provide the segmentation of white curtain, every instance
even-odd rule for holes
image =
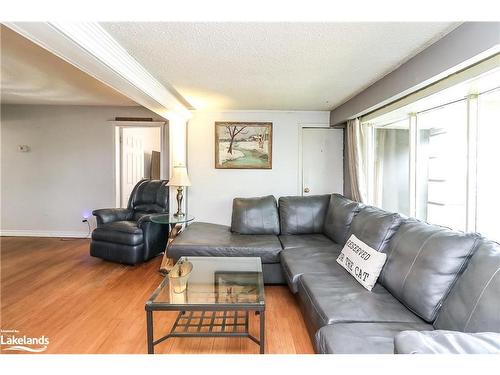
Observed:
[[[394,136],[396,132],[389,132],[385,129],[379,129],[374,132],[374,158],[373,163],[374,167],[373,186],[373,200],[372,204],[378,207],[382,207],[383,202],[384,172],[384,160],[386,152],[386,142],[395,141]],[[387,151],[390,152],[390,147]]]
[[[350,194],[352,200],[360,202],[367,202],[367,151],[368,127],[360,125],[361,124],[358,118],[347,121],[346,130],[346,145],[347,167],[350,185]]]

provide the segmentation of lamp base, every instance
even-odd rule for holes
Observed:
[[[180,217],[185,215],[182,211],[183,190],[183,188],[184,187],[181,186],[177,187],[177,195],[176,197],[178,205],[178,209],[176,213],[174,213],[175,218],[176,217]]]

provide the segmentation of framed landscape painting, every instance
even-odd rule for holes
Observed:
[[[215,168],[224,169],[272,169],[272,123],[268,122],[215,122]]]

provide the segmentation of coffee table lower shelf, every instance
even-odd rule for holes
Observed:
[[[253,309],[251,310],[200,310],[180,311],[169,333],[161,338],[154,340],[153,331],[153,310],[146,309],[147,317],[147,328],[148,354],[154,354],[154,346],[169,338],[180,337],[246,337],[256,343],[260,348],[260,354],[264,354],[265,326],[265,313],[264,309]],[[249,333],[249,315],[251,311],[259,314],[260,326],[260,335],[259,340]]]

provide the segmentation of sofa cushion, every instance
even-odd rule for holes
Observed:
[[[299,196],[279,197],[279,211],[281,230],[281,234],[305,234],[322,233],[323,229],[325,216],[329,203],[330,195],[317,195],[304,197]]]
[[[490,241],[482,241],[479,247],[470,260],[464,272],[459,278],[444,302],[435,324],[436,329],[452,330],[468,332],[500,332],[500,245]]]
[[[282,285],[286,284],[286,281],[280,263],[262,263],[263,278],[265,284],[277,284]]]
[[[309,247],[316,247],[331,246],[335,244],[329,238],[322,234],[302,234],[300,235],[280,235],[279,238],[282,245],[283,249],[287,249]]]
[[[282,251],[280,254],[282,268],[284,272],[285,277],[290,288],[293,293],[297,293],[297,283],[300,276],[305,273],[329,273],[336,263],[336,259],[341,250],[341,245],[334,244],[329,247],[314,247],[287,249]]]
[[[280,232],[278,210],[276,200],[271,194],[269,196],[253,198],[235,198],[233,201],[231,231],[241,234],[273,234],[278,235]]]
[[[342,322],[397,322],[420,323],[424,321],[410,311],[378,283],[370,292],[364,288],[348,273],[342,267],[335,263],[327,274],[311,274],[305,273],[298,278],[298,297],[305,316],[305,321],[313,335],[321,326]]]
[[[117,243],[134,246],[143,243],[143,230],[137,226],[137,222],[133,221],[116,221],[109,223],[103,224],[97,228],[92,233],[92,240]]]
[[[360,211],[363,205],[352,201],[339,194],[332,194],[330,200],[325,219],[323,233],[336,243],[343,245],[347,240],[347,235],[351,226],[352,221],[354,218]]]
[[[353,234],[362,241],[375,250],[383,252],[393,236],[400,226],[403,219],[399,214],[391,213],[375,207],[365,206],[353,219],[347,237],[348,238]]]
[[[394,342],[394,352],[397,354],[500,354],[500,334],[491,332],[483,333],[467,333],[452,331],[437,330],[435,331],[425,331],[421,332],[412,330],[402,332],[396,335]]]
[[[315,352],[322,354],[394,354],[394,337],[403,330],[432,330],[432,326],[425,323],[339,323],[333,325],[325,326],[318,330],[314,338]]]
[[[441,305],[454,283],[465,267],[470,257],[476,248],[480,237],[475,234],[466,234],[441,227],[414,220],[410,220],[402,224],[387,248],[387,260],[378,281],[383,285],[398,299],[414,312],[428,322],[433,322]]]
[[[275,263],[279,262],[279,254],[282,249],[281,244],[277,236],[273,235],[244,235],[231,232],[229,226],[200,222],[195,222],[187,227],[173,242],[168,252],[169,256],[177,261],[181,256],[221,256],[260,257],[263,263]]]

